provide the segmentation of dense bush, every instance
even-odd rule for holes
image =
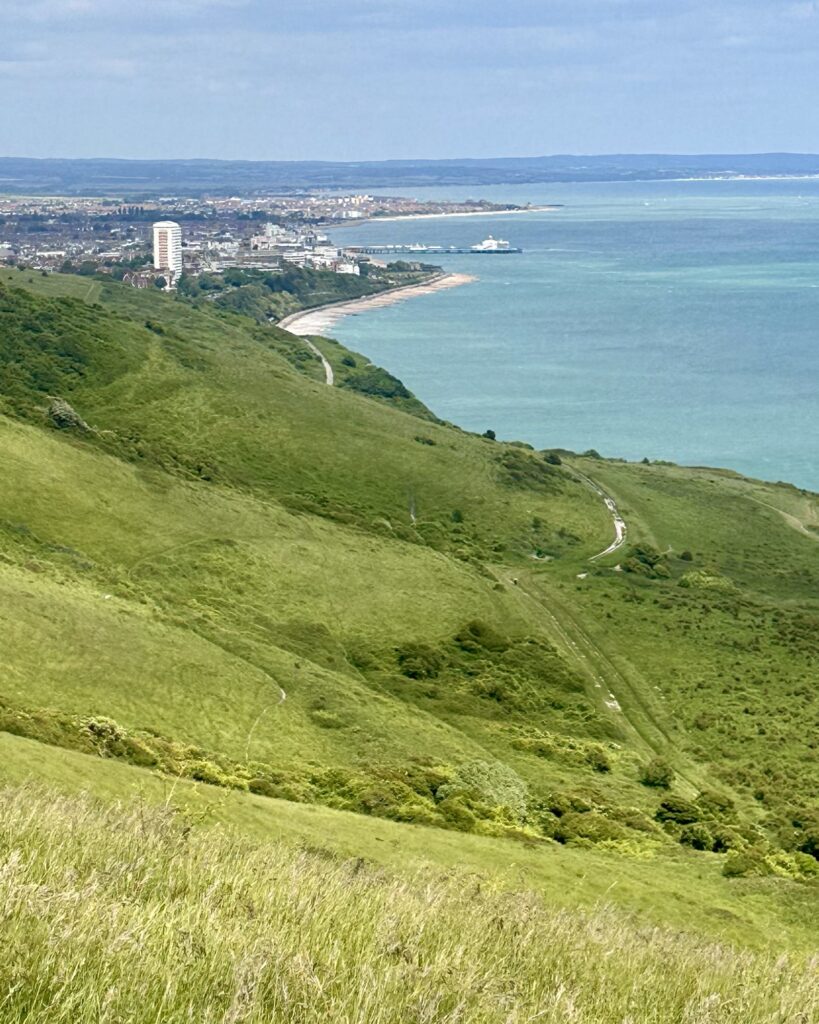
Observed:
[[[670,796],[661,802],[655,816],[659,822],[668,822],[679,825],[691,824],[699,821],[701,817],[701,812],[694,804],[680,797]]]
[[[502,469],[501,479],[506,484],[538,491],[556,491],[560,485],[559,472],[556,468],[556,463],[533,452],[529,452],[516,446],[506,445],[497,459]]]
[[[639,780],[645,786],[660,788],[670,788],[673,782],[675,774],[673,768],[665,758],[655,757],[645,764],[640,771]]]
[[[405,676],[416,679],[431,678],[437,675],[444,663],[444,659],[440,651],[425,643],[408,643],[397,649],[397,658],[400,669]]]
[[[669,578],[670,572],[665,555],[648,545],[632,545],[621,562],[622,570],[626,572],[654,579],[659,578]]]
[[[605,842],[614,842],[627,839],[629,835],[628,831],[621,825],[597,811],[591,811],[587,813],[581,813],[574,811],[569,811],[558,819],[552,833],[552,838],[561,843],[575,843],[582,841],[593,844]]]
[[[749,849],[741,851],[729,851],[723,866],[723,874],[727,877],[738,877],[761,876],[773,874],[773,869],[766,858],[763,852],[755,849]]]
[[[368,364],[345,378],[341,383],[342,387],[373,397],[388,399],[409,399],[413,397],[411,392],[404,386],[402,382],[385,370],[372,364]]]
[[[471,620],[454,637],[456,644],[465,651],[474,653],[483,650],[491,652],[501,652],[507,650],[510,645],[509,641],[490,625],[478,620]]]
[[[681,831],[679,840],[681,844],[689,846],[697,850],[706,851],[710,851],[714,849],[715,843],[714,837],[709,830],[706,825],[700,822],[696,822],[684,826]]]
[[[518,774],[511,768],[500,762],[490,762],[478,759],[461,764],[453,774],[451,781],[439,787],[436,795],[440,800],[458,796],[470,796],[487,805],[508,808],[518,819],[522,819],[526,812],[528,804],[528,788]]]
[[[733,582],[729,579],[716,573],[699,570],[695,570],[685,573],[679,580],[679,587],[703,590],[730,592],[735,589]]]

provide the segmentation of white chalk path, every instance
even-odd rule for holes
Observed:
[[[613,552],[617,550],[625,543],[627,530],[626,524],[619,512],[615,502],[612,498],[599,491],[603,498],[605,504],[611,514],[615,531],[615,539],[606,549],[591,557],[591,560],[595,560]]]
[[[301,338],[304,342],[314,353],[320,360],[323,366],[325,374],[325,381],[326,385],[332,387],[334,384],[334,371],[329,361],[312,341],[307,338]]]
[[[608,547],[589,558],[589,561],[594,561],[616,551],[625,543],[627,535],[627,525],[620,513],[614,499],[589,477],[575,469],[576,474],[597,494],[602,498],[606,507],[611,515],[615,533],[614,539]]]

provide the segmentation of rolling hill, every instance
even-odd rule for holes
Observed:
[[[109,802],[174,805],[197,832],[209,828],[221,843],[309,845],[318,878],[322,858],[360,857],[391,872],[475,872],[491,886],[537,889],[551,905],[592,908],[603,900],[636,917],[628,944],[648,922],[750,947],[811,952],[819,889],[819,704],[814,683],[819,645],[819,497],[792,487],[744,479],[733,473],[536,451],[463,432],[386,385],[391,378],[326,338],[313,341],[335,366],[367,368],[365,389],[351,372],[327,388],[319,362],[297,337],[242,315],[100,280],[0,270],[0,771],[14,802],[29,787],[56,831],[98,826],[112,844],[139,842],[111,834]],[[627,525],[625,544],[606,555],[614,530],[607,496]],[[615,1001],[577,1020],[622,1020]],[[40,844],[12,813],[11,842]],[[774,1020],[762,1001],[730,1020]],[[817,989],[801,978],[791,1020]],[[102,802],[75,801],[84,790]]]

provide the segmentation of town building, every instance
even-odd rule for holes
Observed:
[[[153,224],[153,263],[154,269],[162,272],[167,280],[167,287],[171,288],[175,286],[182,271],[182,250],[181,229],[178,223],[171,221],[160,221]]]

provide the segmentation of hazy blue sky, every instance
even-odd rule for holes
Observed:
[[[553,153],[819,151],[819,1],[799,0],[130,0],[0,0],[0,155],[164,157],[201,156],[262,159],[341,159],[549,154]]]

